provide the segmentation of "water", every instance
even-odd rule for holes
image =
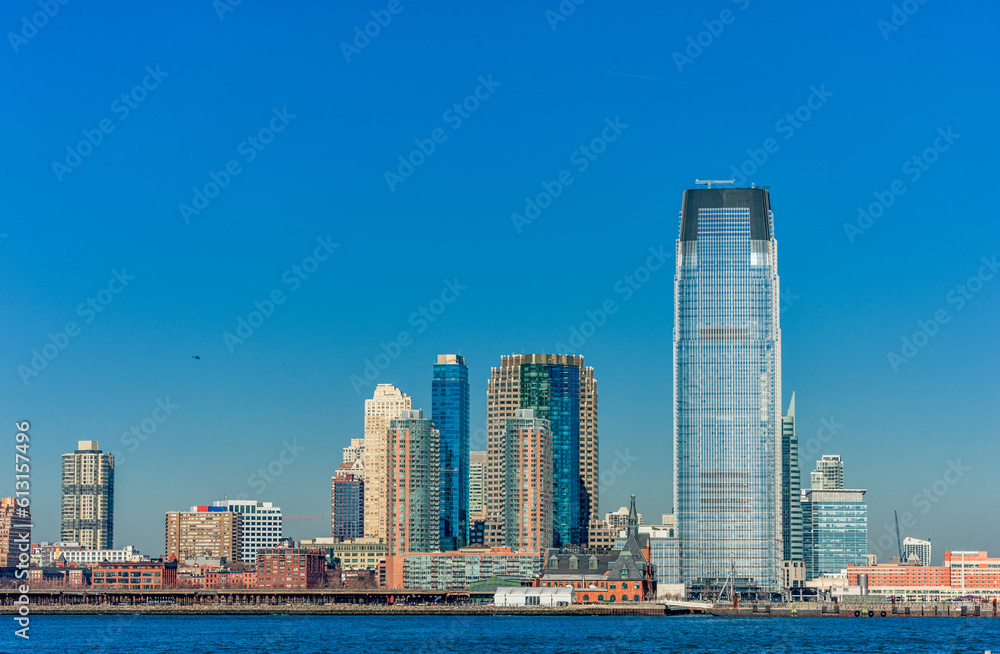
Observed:
[[[13,636],[13,617],[3,616],[0,652],[118,653],[137,654],[168,652],[244,653],[401,652],[408,654],[460,652],[466,654],[547,652],[596,654],[600,652],[633,653],[666,652],[688,653],[773,652],[789,653],[848,652],[852,654],[888,652],[979,653],[989,650],[1000,654],[1000,619],[889,618],[883,619],[819,618],[719,618],[707,616],[649,617],[391,616],[111,616],[38,615],[31,617],[30,642]]]

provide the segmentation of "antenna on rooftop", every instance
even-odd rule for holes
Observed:
[[[735,183],[735,179],[727,180],[704,180],[696,179],[695,182],[696,185],[707,184],[707,188],[710,189],[712,188],[712,184],[731,184]]]

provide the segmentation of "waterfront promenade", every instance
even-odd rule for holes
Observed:
[[[576,604],[562,607],[521,606],[497,606],[487,601],[473,601],[468,591],[404,591],[383,589],[280,591],[237,589],[195,589],[147,591],[108,591],[53,589],[32,591],[27,595],[31,614],[126,614],[259,615],[282,614],[318,615],[354,614],[359,615],[438,615],[607,616],[669,616],[704,613],[719,617],[849,618],[868,619],[908,618],[998,618],[998,608],[991,603],[970,602],[954,603],[893,603],[881,601],[837,603],[748,603],[735,608],[730,604],[713,605],[689,602]],[[0,614],[15,614],[20,594],[10,589],[0,589]]]

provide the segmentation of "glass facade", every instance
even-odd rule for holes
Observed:
[[[783,561],[803,562],[801,491],[801,475],[798,459],[798,443],[795,427],[795,397],[793,392],[787,414],[782,419],[782,509]]]
[[[810,485],[812,489],[821,490],[835,490],[844,488],[844,481],[843,464],[840,455],[823,455],[816,465],[816,469],[810,475]]]
[[[457,549],[468,543],[469,476],[469,392],[468,370],[463,357],[456,355],[440,355],[433,368],[432,389],[432,419],[440,434],[441,479],[440,484],[440,548],[445,551]]]
[[[863,498],[865,490],[850,490],[822,491],[810,490],[805,492],[802,503],[803,523],[803,546],[805,558],[807,580],[830,574],[838,574],[845,570],[849,564],[857,566],[867,565],[867,505]]]
[[[535,410],[535,417],[550,421],[554,458],[553,472],[554,524],[556,546],[585,542],[585,531],[589,514],[589,505],[582,499],[587,497],[580,471],[580,389],[581,367],[577,365],[552,363],[524,363],[520,371],[520,408]]]
[[[536,554],[501,552],[490,552],[486,553],[463,553],[426,555],[418,554],[407,554],[404,560],[403,584],[405,588],[444,590],[455,590],[468,589],[470,584],[495,577],[516,578],[522,583],[531,583],[542,571],[542,557]]]
[[[769,195],[765,189],[693,189],[685,192],[676,257],[674,351],[674,495],[681,581],[690,589],[722,586],[734,566],[738,586],[767,592],[779,590],[782,551],[781,378],[777,245],[772,235]]]
[[[679,541],[675,538],[651,537],[650,541],[652,562],[656,581],[663,584],[681,584],[679,565]]]
[[[679,540],[673,536],[649,534],[649,542],[651,558],[650,562],[653,566],[654,578],[658,584],[681,584],[679,565]],[[614,548],[620,551],[624,546],[627,538],[619,536],[615,538]],[[660,530],[660,533],[672,532],[675,530]]]
[[[906,537],[903,541],[904,561],[908,559],[911,554],[916,555],[920,560],[922,566],[931,566],[931,560],[932,546],[931,542],[911,537]]]
[[[350,473],[345,473],[334,477],[332,483],[333,487],[332,510],[332,523],[331,536],[345,539],[363,538],[364,534],[364,481],[360,476]]]
[[[240,560],[246,563],[256,563],[258,549],[269,547],[277,547],[282,536],[282,512],[280,507],[274,507],[272,503],[252,500],[226,500],[215,501],[209,511],[216,509],[224,509],[241,515]]]

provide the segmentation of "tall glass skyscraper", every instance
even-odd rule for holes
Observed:
[[[579,473],[580,365],[558,363],[526,363],[521,367],[520,406],[525,409],[534,409],[536,417],[549,421],[551,425],[554,459],[553,472],[554,524],[561,544],[586,542],[585,534],[587,510],[581,503],[581,498],[586,496]]]
[[[550,421],[553,445],[553,502],[554,544],[558,546],[587,544],[588,523],[596,518],[598,503],[598,452],[597,391],[593,368],[585,366],[583,357],[575,355],[517,354],[501,357],[501,367],[492,369],[487,394],[487,501],[486,543],[492,546],[508,545],[503,536],[505,496],[506,422],[517,409],[534,409],[534,417]]]
[[[682,582],[694,593],[722,586],[734,566],[736,590],[778,591],[779,586],[782,551],[781,370],[777,256],[768,191],[758,188],[690,189],[684,193],[680,232],[676,250],[674,352],[674,494]]]
[[[432,389],[432,419],[440,434],[440,465],[441,469],[440,492],[440,547],[442,551],[450,551],[464,546],[468,541],[469,474],[469,395],[468,368],[463,357],[458,354],[439,355],[433,368]]]
[[[795,395],[793,392],[787,412],[782,419],[782,487],[783,561],[803,561],[803,547],[801,495],[801,474],[798,459],[798,441],[795,429]]]

